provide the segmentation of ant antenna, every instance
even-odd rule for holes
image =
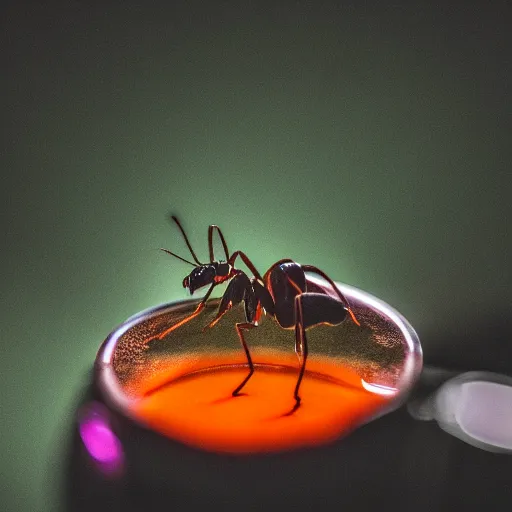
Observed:
[[[197,265],[196,264],[189,261],[168,250],[163,248],[159,249],[161,250],[172,256],[173,256],[181,260],[182,261],[187,263],[195,267],[197,267]]]
[[[180,230],[185,241],[194,260],[198,265],[202,265],[198,259],[192,247],[184,230],[176,216],[172,215],[171,217],[172,219],[177,225]],[[183,260],[184,259],[177,256],[179,258]],[[175,256],[177,255],[172,254]]]

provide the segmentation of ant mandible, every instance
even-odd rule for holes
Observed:
[[[308,353],[306,329],[322,324],[334,326],[343,323],[348,313],[356,324],[360,325],[351,309],[347,300],[332,280],[320,269],[311,265],[302,265],[290,259],[282,259],[273,264],[262,277],[251,261],[243,251],[236,251],[230,255],[223,233],[217,225],[210,225],[208,231],[209,263],[200,263],[177,216],[172,216],[182,235],[194,261],[194,263],[166,249],[161,250],[195,267],[183,280],[183,287],[189,289],[191,296],[197,289],[210,285],[209,289],[193,313],[159,334],[157,338],[162,339],[172,331],[188,322],[201,313],[214,288],[225,281],[230,281],[222,297],[216,316],[204,329],[213,327],[226,312],[243,301],[246,321],[234,324],[246,356],[250,372],[232,392],[233,397],[238,396],[253,374],[254,366],[243,332],[257,327],[262,315],[266,314],[275,319],[282,329],[295,329],[295,351],[299,359],[300,369],[294,392],[295,404],[289,415],[299,408],[301,401],[299,391],[305,370]],[[307,280],[305,272],[315,273],[325,279],[330,285],[337,296],[328,295],[324,289]],[[220,236],[226,260],[214,260],[213,235],[215,230]],[[239,256],[254,276],[249,278],[246,273],[233,265]]]

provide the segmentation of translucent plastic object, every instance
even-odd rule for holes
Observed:
[[[100,349],[96,363],[96,376],[105,402],[133,420],[177,441],[201,449],[223,453],[251,453],[274,452],[333,442],[359,426],[395,409],[405,401],[422,368],[422,351],[417,335],[410,325],[397,311],[373,296],[350,286],[337,284],[349,301],[360,326],[348,318],[339,326],[321,325],[307,329],[309,354],[300,392],[302,404],[293,414],[289,413],[294,404],[293,393],[300,366],[294,351],[295,333],[293,329],[282,329],[272,317],[264,316],[259,326],[245,335],[255,366],[255,372],[243,390],[243,396],[232,397],[231,392],[248,373],[247,361],[234,324],[245,321],[243,306],[233,307],[213,328],[203,329],[215,316],[220,299],[211,299],[202,313],[159,340],[159,335],[194,311],[198,301],[184,301],[149,309],[129,319],[111,333]],[[331,294],[323,281],[308,278]]]
[[[436,420],[442,429],[469,444],[488,451],[504,453],[512,453],[512,378],[507,376],[488,372],[478,372],[474,371],[461,374],[445,382],[437,391],[421,401],[414,401],[408,404],[408,410],[415,419],[422,420]]]

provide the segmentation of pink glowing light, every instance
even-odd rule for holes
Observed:
[[[122,445],[118,438],[112,430],[108,418],[108,413],[104,407],[98,403],[93,403],[88,405],[82,414],[79,423],[79,430],[81,438],[86,449],[90,456],[99,464],[101,468],[107,472],[112,472],[117,471],[122,468],[124,460],[124,455]]]

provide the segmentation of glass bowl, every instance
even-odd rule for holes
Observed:
[[[295,331],[281,328],[270,316],[264,316],[258,327],[244,333],[256,369],[240,396],[232,396],[232,392],[248,373],[247,360],[234,324],[245,321],[243,306],[234,307],[213,327],[204,329],[215,316],[220,299],[210,299],[201,314],[160,338],[161,334],[193,312],[199,300],[187,300],[162,305],[142,312],[130,318],[111,333],[100,348],[95,365],[95,377],[105,403],[140,424],[183,444],[211,452],[242,454],[276,452],[325,444],[340,438],[360,426],[399,407],[406,399],[422,369],[422,350],[417,334],[404,317],[384,302],[365,292],[348,285],[336,283],[349,302],[360,326],[348,316],[339,326],[321,325],[307,329],[309,353],[300,392],[302,401],[300,407],[294,411],[293,391],[299,374],[299,360],[294,352]],[[323,280],[308,277],[308,282],[334,295]]]

